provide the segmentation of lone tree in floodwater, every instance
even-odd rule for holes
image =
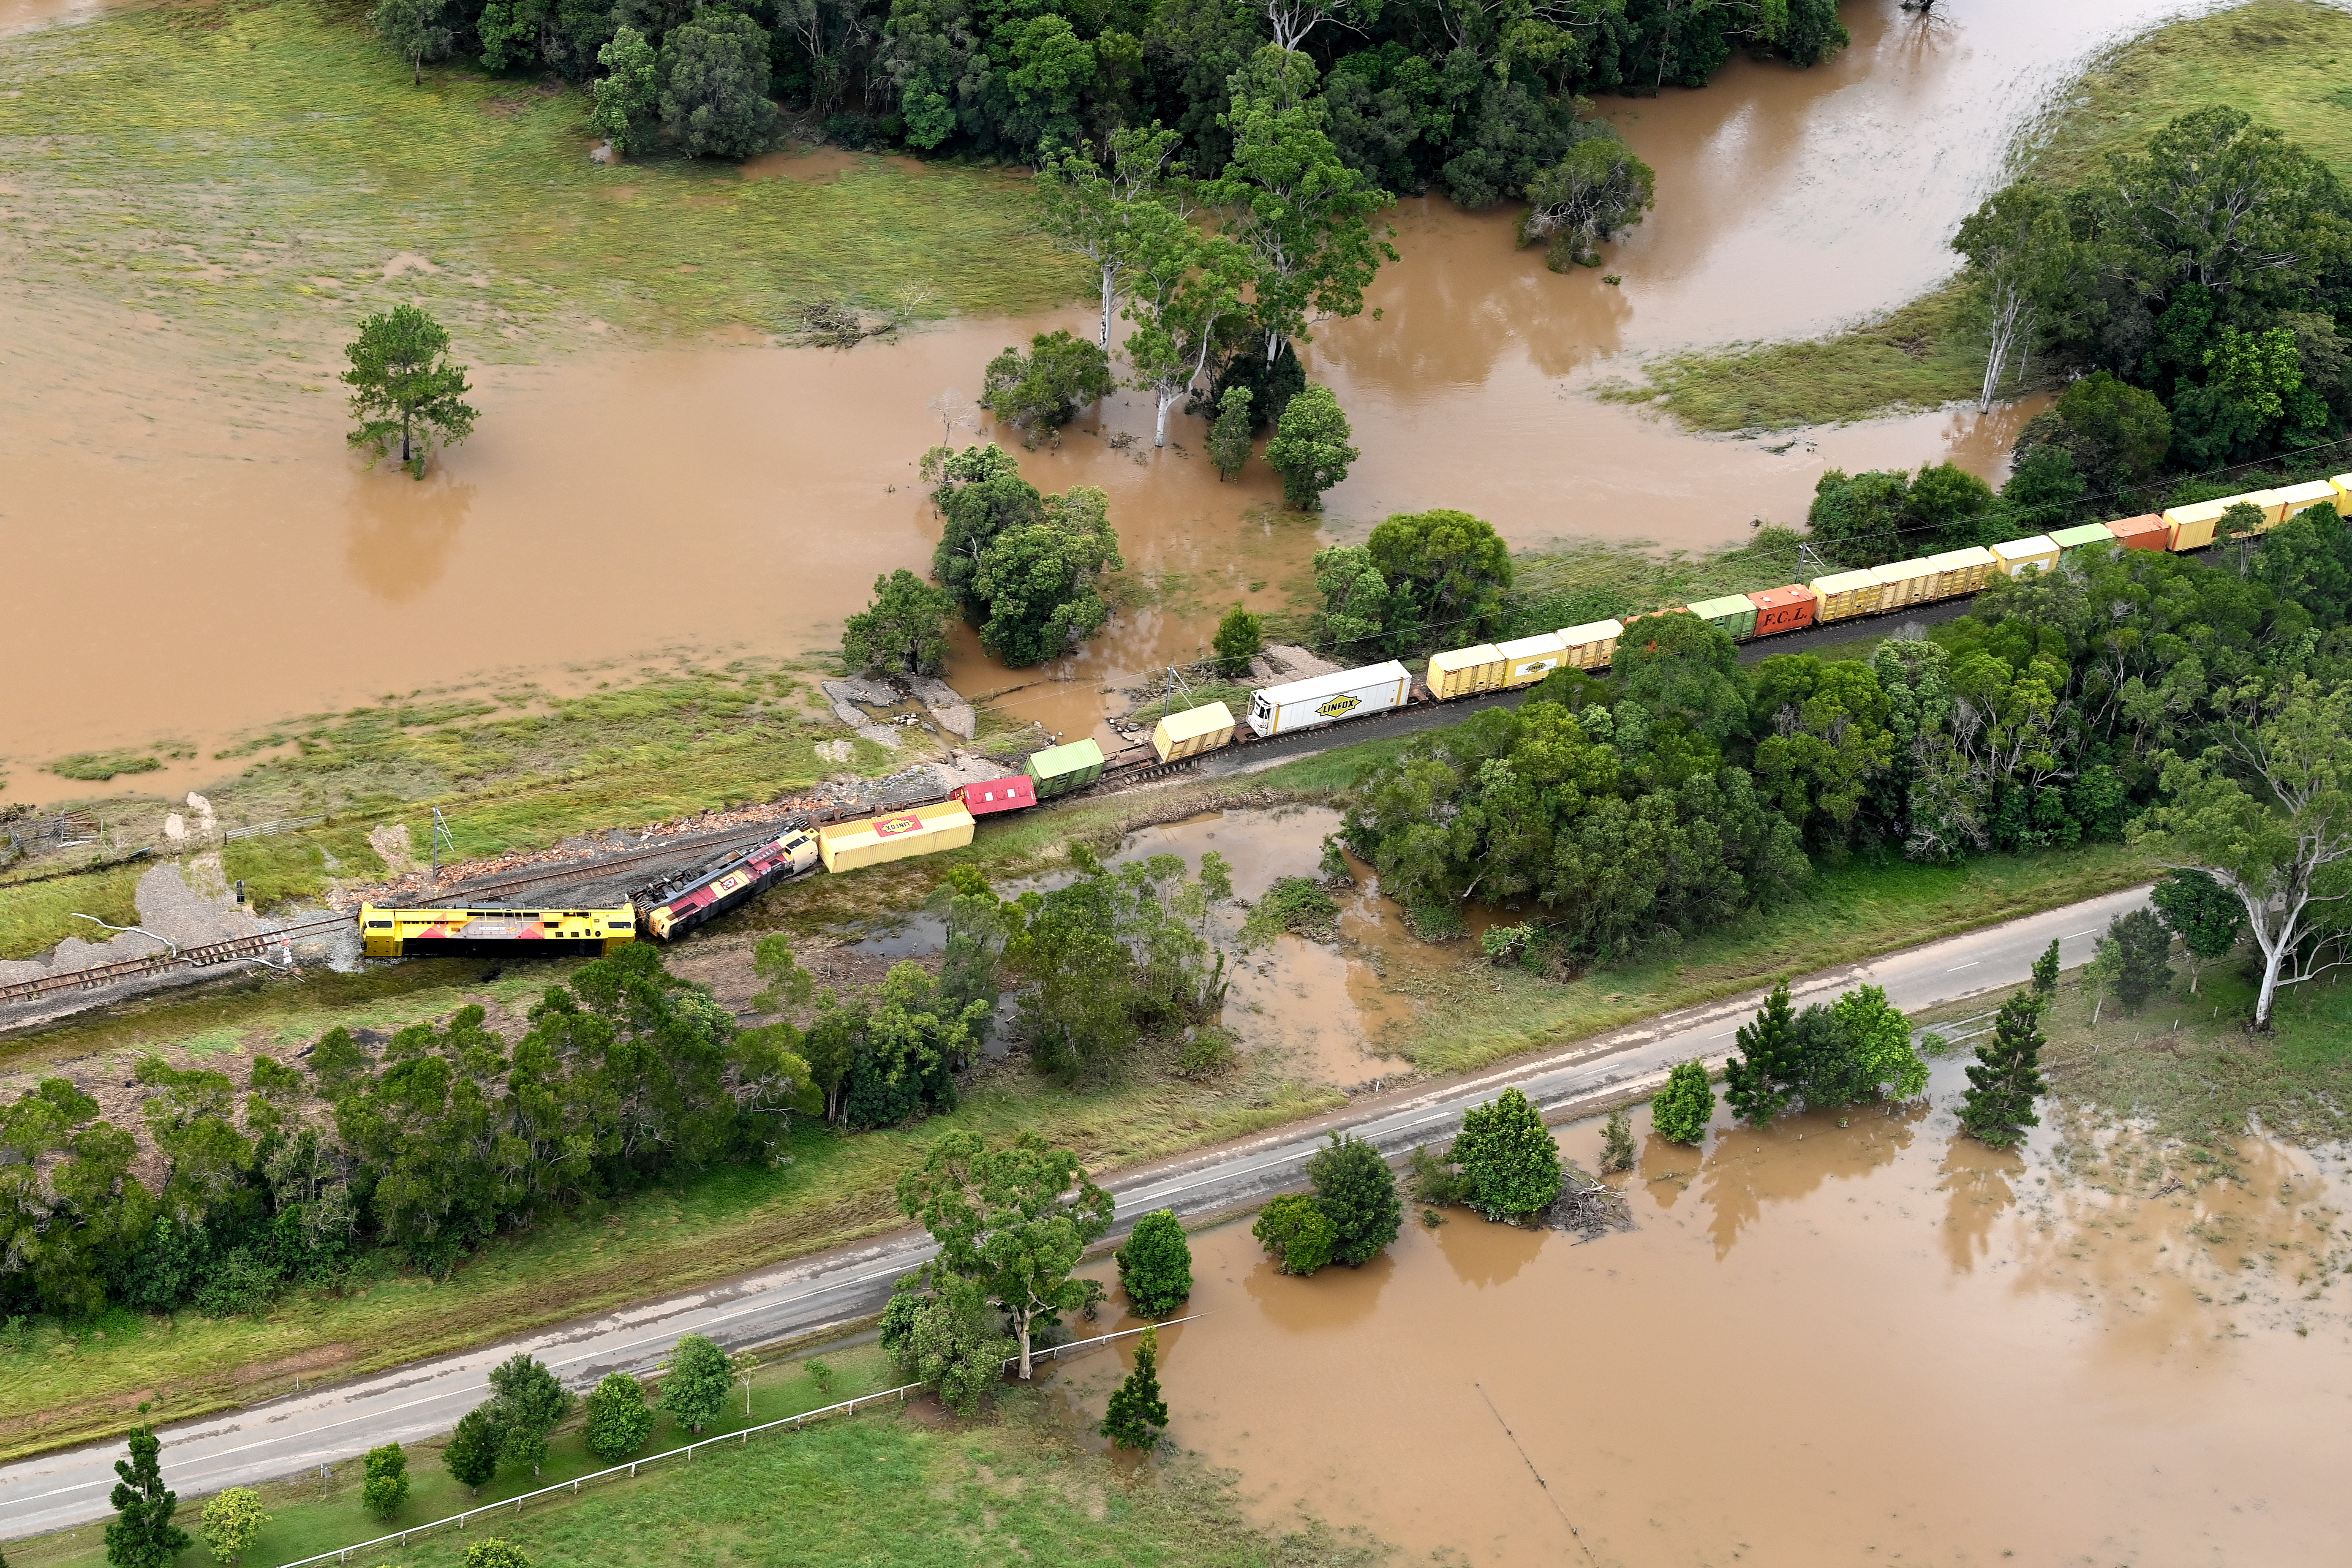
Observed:
[[[2040,1026],[2044,1000],[2038,989],[2011,996],[1999,1010],[1991,1042],[1978,1048],[1977,1060],[1966,1069],[1969,1086],[1959,1116],[1964,1130],[1981,1142],[1999,1150],[2013,1146],[2028,1129],[2040,1123],[2032,1103],[2048,1088],[2039,1070],[2039,1053],[2044,1041]]]
[[[372,447],[378,461],[388,456],[396,437],[401,465],[421,480],[433,445],[460,442],[469,436],[478,412],[462,400],[470,388],[464,367],[448,363],[449,334],[421,309],[404,305],[362,321],[359,337],[345,349],[352,368],[340,378],[352,389],[350,408],[362,424],[347,437],[352,445]]]

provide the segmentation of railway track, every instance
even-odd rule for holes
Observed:
[[[352,919],[347,913],[320,917],[269,931],[254,933],[223,942],[39,977],[0,986],[0,1003],[25,1001],[60,992],[98,989],[126,980],[163,973],[181,967],[199,969],[258,959],[269,950],[292,940],[349,928]]]

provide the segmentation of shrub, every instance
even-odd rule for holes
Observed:
[[[1393,1173],[1371,1143],[1335,1131],[1327,1144],[1307,1160],[1306,1170],[1314,1189],[1316,1202],[1333,1227],[1332,1260],[1361,1268],[1396,1239],[1401,1228],[1402,1207]]]
[[[199,1534],[216,1561],[235,1565],[251,1546],[271,1517],[263,1508],[258,1492],[249,1487],[229,1487],[207,1501],[202,1510]]]
[[[1178,1076],[1192,1079],[1207,1079],[1230,1070],[1238,1059],[1238,1055],[1226,1032],[1219,1027],[1205,1026],[1198,1028],[1179,1053],[1174,1070]]]
[[[1315,937],[1328,937],[1336,933],[1339,907],[1334,899],[1314,879],[1293,877],[1277,879],[1244,919],[1240,937],[1244,947],[1262,944],[1279,932],[1286,931]]]
[[[1274,1199],[1261,1213],[1251,1232],[1286,1274],[1309,1276],[1330,1262],[1337,1239],[1336,1228],[1315,1198],[1302,1194],[1286,1194]]]
[[[501,1538],[491,1537],[471,1543],[467,1550],[463,1561],[464,1568],[532,1568],[531,1559],[516,1544]]]
[[[583,1443],[591,1454],[607,1463],[617,1463],[640,1447],[648,1436],[655,1423],[655,1413],[647,1406],[643,1387],[633,1375],[616,1372],[603,1378],[586,1401]]]
[[[1564,1181],[1558,1150],[1535,1107],[1516,1087],[1504,1090],[1496,1100],[1469,1110],[1452,1153],[1470,1184],[1469,1205],[1491,1220],[1512,1222],[1547,1207],[1558,1197]]]
[[[1467,1204],[1473,1191],[1469,1179],[1447,1160],[1434,1153],[1431,1148],[1424,1146],[1414,1149],[1408,1157],[1407,1173],[1409,1188],[1417,1202],[1433,1205]],[[1424,1215],[1424,1222],[1433,1225],[1438,1222]]]
[[[1162,1210],[1142,1215],[1125,1245],[1115,1255],[1122,1288],[1139,1314],[1157,1318],[1171,1313],[1188,1299],[1192,1287],[1192,1257],[1183,1228],[1171,1211]]]
[[[1604,1125],[1601,1167],[1605,1172],[1619,1173],[1632,1171],[1636,1162],[1637,1152],[1627,1110],[1621,1106],[1611,1112]]]
[[[1652,1101],[1654,1129],[1672,1142],[1696,1145],[1705,1140],[1715,1109],[1715,1096],[1704,1066],[1696,1060],[1679,1064],[1671,1070],[1666,1082]]]

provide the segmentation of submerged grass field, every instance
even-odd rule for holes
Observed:
[[[2108,151],[2137,147],[2170,118],[2210,105],[2229,104],[2278,128],[2347,177],[2352,177],[2352,97],[2344,84],[2352,60],[2352,14],[2312,0],[2255,0],[2241,7],[2166,24],[2121,47],[2091,70],[2044,121],[2030,129],[2021,161],[2024,172],[2063,189],[2095,174]],[[1716,431],[1786,427],[1934,406],[1978,395],[1983,374],[1983,331],[1973,290],[1955,281],[1882,318],[1818,341],[1745,345],[1671,358],[1648,367],[1648,384],[1609,394],[1622,400],[1655,403],[1691,428]]]
[[[9,210],[8,267],[18,284],[95,289],[124,306],[252,342],[341,337],[357,313],[403,301],[425,303],[477,353],[551,331],[576,338],[607,326],[671,336],[733,326],[786,328],[793,306],[824,298],[926,313],[1015,313],[1061,303],[1083,279],[1034,229],[1030,186],[1021,174],[859,156],[833,177],[743,178],[741,165],[656,153],[610,167],[591,163],[585,91],[487,77],[466,64],[426,68],[423,87],[366,25],[359,0],[204,0],[123,13],[0,40],[0,191]]]

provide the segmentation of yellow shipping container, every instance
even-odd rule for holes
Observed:
[[[1567,627],[1558,634],[1564,647],[1568,662],[1575,668],[1589,668],[1608,665],[1612,662],[1616,644],[1623,630],[1622,622],[1613,619]]]
[[[2001,571],[2014,578],[2029,566],[2039,568],[2045,573],[2056,567],[2062,552],[2061,548],[2047,534],[1996,543],[1989,547]]]
[[[1429,661],[1426,684],[1434,699],[1447,700],[1493,689],[1503,684],[1505,656],[1492,644],[1433,654]]]
[[[1558,635],[1547,633],[1496,645],[1506,663],[1503,683],[1506,688],[1515,688],[1534,683],[1566,662],[1567,646]]]
[[[2327,482],[2336,493],[2334,499],[2340,514],[2352,521],[2352,472],[2332,477]]]
[[[2272,492],[2280,501],[2278,521],[2284,521],[2323,501],[2339,503],[2336,488],[2332,481],[2315,480],[2281,488]]]
[[[973,819],[959,801],[917,806],[876,817],[824,826],[818,829],[819,853],[828,872],[837,872],[968,846],[973,838]]]
[[[1981,587],[1997,563],[1990,552],[1981,547],[1968,547],[1964,549],[1943,552],[1928,559],[1937,574],[1935,596],[1941,598],[1973,593]]]
[[[1937,575],[1937,568],[1927,559],[1916,559],[1877,566],[1871,571],[1882,586],[1880,608],[1890,610],[1933,597]]]
[[[1856,570],[1817,578],[1810,585],[1817,598],[1816,621],[1826,622],[1870,613],[1878,607],[1884,585],[1871,571]]]
[[[2201,549],[2212,544],[2218,521],[2224,510],[2240,498],[2233,497],[2168,509],[2160,515],[2172,531],[2171,549],[2176,552]]]
[[[1225,703],[1219,701],[1169,714],[1159,722],[1153,733],[1153,745],[1162,763],[1221,748],[1232,741],[1235,721]]]

